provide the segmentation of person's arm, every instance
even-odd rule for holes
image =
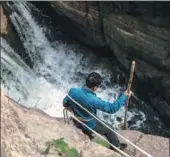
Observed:
[[[67,95],[63,100],[63,106],[66,107],[70,107],[69,99]]]
[[[122,94],[115,102],[111,103],[104,101],[99,98],[96,98],[93,103],[95,109],[96,109],[109,113],[114,113],[118,111],[121,107],[125,105],[126,99],[127,101],[128,96],[124,94]]]

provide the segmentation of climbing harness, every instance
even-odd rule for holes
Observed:
[[[146,155],[148,157],[152,157],[152,156],[140,148],[124,137],[118,133],[102,121],[97,117],[94,115],[89,111],[77,102],[68,94],[69,93],[68,91],[67,95],[68,98],[74,103],[80,107],[84,110],[95,119],[101,123],[105,126],[110,130],[113,132],[128,143],[132,146],[134,147],[142,153]],[[68,121],[68,116],[67,111],[70,115],[70,116],[83,125],[84,125],[89,129],[95,134],[98,136],[99,136],[97,132],[96,132],[90,128],[80,120],[73,115],[70,111],[71,110],[67,110],[66,107],[63,111],[65,121],[66,123],[66,118]],[[115,148],[115,146],[113,146],[114,148],[123,155],[127,157],[131,157],[121,153],[123,152],[118,148],[117,147]],[[108,140],[106,141],[112,146]]]

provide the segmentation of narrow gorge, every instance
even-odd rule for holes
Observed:
[[[95,71],[101,74],[103,79],[101,87],[96,94],[103,99],[110,102],[116,100],[119,96],[126,88],[129,76],[131,61],[135,59],[136,63],[135,75],[132,86],[132,98],[130,99],[129,108],[127,115],[128,127],[128,131],[122,131],[121,126],[124,120],[124,108],[115,114],[109,114],[99,111],[96,116],[112,125],[121,134],[155,157],[168,157],[169,153],[170,121],[170,12],[168,8],[170,2],[106,2],[74,1],[66,2],[62,1],[40,2],[0,2],[1,20],[1,114],[1,133],[2,139],[1,156],[8,157],[34,157],[44,156],[41,152],[45,147],[45,143],[54,138],[65,138],[69,145],[76,148],[82,155],[82,157],[102,157],[120,156],[120,155],[92,142],[78,129],[71,125],[64,124],[63,121],[62,101],[69,88],[82,86],[86,77],[90,72]],[[126,152],[135,157],[139,156],[138,152],[129,146]],[[56,154],[50,154],[46,157],[51,157],[56,156]]]

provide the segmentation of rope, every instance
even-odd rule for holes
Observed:
[[[97,117],[90,112],[85,108],[83,107],[70,96],[67,94],[68,98],[74,102],[76,104],[84,110],[90,115],[101,123],[105,126],[110,130],[120,137],[121,138],[131,145],[144,154],[148,157],[152,157],[152,156],[137,146],[127,139],[118,133],[106,124],[103,122]]]
[[[73,119],[74,119],[80,123],[81,124],[85,126],[95,134],[99,137],[106,141],[108,143],[115,149],[120,153],[126,157],[132,157],[130,156],[126,153],[121,150],[115,146],[102,136],[98,133],[89,127],[81,121],[70,112],[69,113]]]

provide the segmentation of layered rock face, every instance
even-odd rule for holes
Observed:
[[[60,120],[55,119],[50,117],[41,111],[36,109],[29,109],[21,106],[17,104],[13,101],[5,96],[1,92],[1,157],[40,157],[44,156],[49,157],[58,157],[57,153],[51,152],[47,155],[42,154],[42,150],[46,149],[45,143],[54,139],[64,138],[70,147],[76,148],[80,152],[82,156],[80,157],[121,157],[121,155],[102,146],[90,141],[88,137],[82,133],[79,129],[72,125],[65,124]],[[119,133],[127,138],[135,144],[141,148],[146,151],[154,157],[169,157],[169,139],[157,136],[148,135],[141,133],[137,131],[130,131],[119,131]],[[142,154],[137,151],[129,145],[125,151],[132,156],[137,157],[143,157]]]
[[[136,66],[134,84],[133,84],[138,94],[144,100],[148,100],[158,112],[167,125],[170,125],[170,12],[168,8],[169,2],[63,2],[49,2],[56,14],[52,16],[62,25],[62,28],[75,38],[88,45],[94,47],[101,48],[109,46],[112,51],[113,56],[116,58],[122,68],[126,71],[128,77],[131,61],[136,60]]]

